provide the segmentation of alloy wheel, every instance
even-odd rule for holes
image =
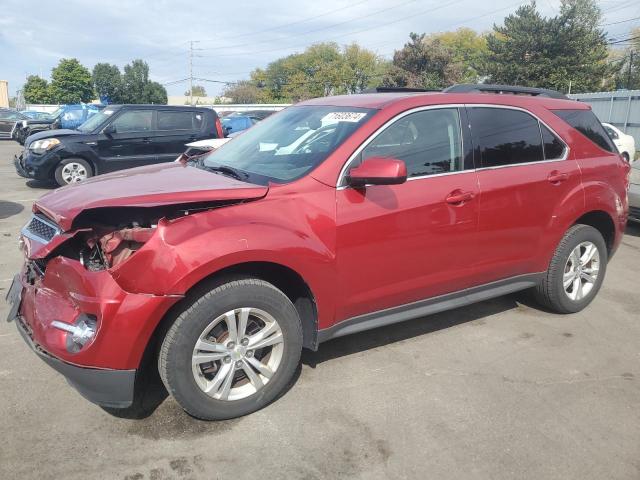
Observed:
[[[268,313],[256,308],[245,307],[231,310],[215,318],[205,329],[196,342],[192,355],[192,372],[197,385],[206,394],[218,400],[232,401],[248,397],[261,389],[272,379],[282,360],[284,345],[283,333],[276,319]]]
[[[583,299],[590,293],[594,286],[598,277],[600,266],[600,255],[595,244],[589,241],[581,243],[574,248],[569,256],[565,265],[563,277],[563,285],[565,293],[572,301],[579,301]]]

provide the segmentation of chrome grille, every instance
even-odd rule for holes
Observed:
[[[35,214],[31,218],[28,224],[23,229],[22,233],[26,236],[42,242],[48,242],[56,235],[60,232],[57,226],[39,215]]]

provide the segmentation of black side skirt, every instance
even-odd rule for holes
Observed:
[[[417,318],[464,306],[488,299],[497,297],[536,286],[543,277],[545,273],[538,273],[518,276],[494,282],[488,284],[403,305],[350,318],[340,322],[333,326],[318,332],[318,343],[339,337],[387,325]]]

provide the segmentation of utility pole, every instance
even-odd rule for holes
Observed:
[[[193,106],[193,78],[194,80],[193,73],[193,67],[194,47],[194,43],[199,43],[199,41],[190,40],[189,61],[189,104]]]
[[[633,60],[634,56],[634,51],[632,50],[631,49],[629,59],[628,74],[627,89],[631,90],[632,69]]]

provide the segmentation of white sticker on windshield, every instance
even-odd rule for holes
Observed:
[[[366,113],[360,112],[333,112],[326,115],[322,118],[322,122],[331,122],[329,121],[338,122],[359,122],[362,118],[366,116]]]

